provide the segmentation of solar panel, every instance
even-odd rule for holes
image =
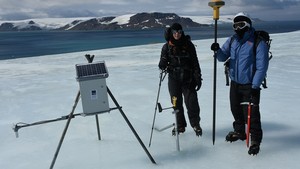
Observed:
[[[77,64],[76,67],[77,78],[78,80],[82,80],[84,79],[93,77],[94,78],[107,78],[108,76],[108,72],[104,61],[100,61],[102,62],[98,62],[86,64]]]

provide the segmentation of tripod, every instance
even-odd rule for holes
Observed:
[[[108,112],[112,110],[118,109],[128,125],[138,141],[148,156],[152,163],[156,164],[155,160],[153,158],[138,135],[123,111],[122,108],[117,101],[108,87],[107,88],[107,92],[110,97],[114,103],[116,107],[114,108],[110,108],[109,110],[92,113],[84,114],[85,113],[79,114],[74,114],[74,112],[77,106],[78,102],[80,98],[80,92],[79,90],[76,96],[75,101],[75,102],[69,115],[59,118],[50,120],[46,120],[33,123],[29,124],[23,123],[18,123],[14,125],[13,130],[15,131],[17,138],[18,136],[18,131],[20,128],[32,126],[52,122],[63,120],[67,120],[67,122],[61,137],[53,159],[51,164],[50,169],[53,169],[55,163],[58,155],[65,136],[70,123],[72,118],[73,118],[79,115],[85,115],[83,116],[90,115],[95,115],[97,128],[98,138],[98,140],[101,140],[99,122],[98,118],[98,114]],[[89,63],[93,63],[92,62],[94,58],[94,55],[90,56],[91,55],[85,55],[85,56]]]

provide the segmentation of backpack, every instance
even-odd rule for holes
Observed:
[[[164,37],[167,42],[170,40],[170,36],[172,36],[171,33],[171,28],[169,27],[167,27],[164,32]]]
[[[267,45],[268,47],[269,61],[271,60],[273,56],[271,51],[270,50],[272,38],[271,40],[269,33],[263,30],[259,30],[254,32],[255,36],[253,52],[254,54],[254,60],[256,60],[256,51],[258,44],[262,41],[264,41]],[[230,58],[228,58],[225,62],[224,64],[226,80],[226,86],[229,86],[229,64]],[[266,77],[265,77],[262,83],[262,87],[264,88],[267,88],[267,84]],[[231,45],[234,39],[231,37],[230,43],[229,46],[231,49]],[[253,67],[255,73],[255,66],[256,68],[255,64]],[[255,61],[254,63],[256,63]]]

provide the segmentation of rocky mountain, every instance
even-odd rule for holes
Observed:
[[[191,19],[187,17],[181,17],[174,13],[160,13],[157,12],[153,13],[139,13],[131,15],[126,15],[115,17],[113,16],[109,17],[93,18],[82,20],[75,20],[69,23],[67,23],[58,27],[52,27],[48,25],[38,23],[37,21],[32,20],[20,22],[5,22],[0,25],[0,31],[25,31],[48,30],[104,30],[135,29],[146,29],[161,28],[169,26],[175,22],[181,23],[184,28],[195,27],[207,26],[206,24],[202,24],[195,22]]]
[[[6,22],[1,24],[0,27],[0,31],[31,31],[42,30],[42,28],[37,24],[33,21],[30,21],[26,24],[18,24]]]

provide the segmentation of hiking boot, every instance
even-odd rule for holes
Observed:
[[[186,132],[185,131],[185,127],[181,127],[177,128],[177,130],[178,134]],[[175,128],[173,128],[172,132],[172,136],[175,136],[176,135],[175,130]]]
[[[239,140],[240,140],[244,141],[246,138],[246,134],[244,133],[240,133],[233,131],[232,131],[228,133],[226,137],[226,141],[229,142],[233,142]]]
[[[202,127],[201,129],[200,125],[196,125],[198,126],[194,126],[193,128],[194,132],[195,130],[196,136],[200,137],[198,136],[202,136]]]
[[[253,156],[258,154],[260,150],[260,145],[256,143],[252,143],[248,151],[249,156],[250,155],[254,155]]]

